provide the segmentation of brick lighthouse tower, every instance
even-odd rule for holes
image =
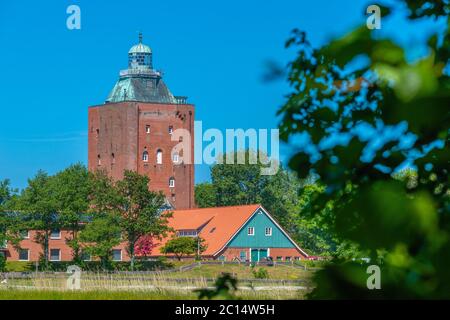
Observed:
[[[190,208],[194,206],[194,167],[193,163],[194,145],[194,106],[187,103],[187,98],[172,95],[162,78],[162,74],[153,68],[153,56],[151,48],[142,43],[142,34],[139,34],[139,43],[131,48],[128,54],[128,69],[120,72],[120,77],[104,104],[89,107],[88,160],[89,170],[105,169],[115,180],[123,178],[123,171],[127,169],[146,175],[150,178],[149,189],[157,191],[162,190],[171,206],[178,209]],[[180,131],[185,133],[182,137]]]

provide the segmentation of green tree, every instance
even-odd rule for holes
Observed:
[[[241,205],[261,203],[261,195],[262,191],[267,184],[270,176],[261,175],[261,171],[262,163],[251,164],[249,160],[254,151],[248,151],[232,153],[223,156],[222,161],[211,168],[211,177],[215,192],[216,200],[215,205],[220,206]],[[234,163],[238,163],[238,156],[244,156],[245,162],[242,164],[228,164],[224,162],[226,158],[234,159]]]
[[[301,134],[306,137],[308,146],[293,156],[288,165],[303,178],[314,172],[326,187],[326,191],[313,198],[311,205],[320,209],[315,212],[324,216],[323,223],[347,245],[356,244],[375,263],[382,263],[383,290],[366,290],[366,267],[356,263],[337,261],[318,273],[316,287],[311,296],[315,298],[370,297],[401,298],[449,298],[448,288],[450,281],[447,270],[450,259],[450,241],[446,235],[450,232],[448,170],[450,162],[449,133],[450,78],[446,68],[450,54],[450,30],[437,30],[427,41],[428,54],[414,61],[408,60],[404,49],[388,38],[377,37],[364,25],[343,37],[337,39],[318,49],[312,48],[304,33],[296,30],[286,46],[298,48],[297,58],[289,65],[288,79],[292,90],[285,105],[278,111],[282,118],[280,126],[281,138],[288,142],[291,136]],[[448,1],[414,1],[405,1],[410,10],[409,19],[432,17],[443,20],[450,26],[448,14],[450,7]],[[405,179],[398,177],[398,171],[406,162],[415,168],[415,177],[410,175]],[[360,63],[349,67],[359,57],[365,57],[368,63]],[[331,204],[333,209],[330,213],[324,209]],[[386,136],[395,129],[398,134]],[[382,10],[387,16],[391,10]]]
[[[20,234],[20,230],[24,223],[18,214],[10,211],[16,198],[17,190],[10,188],[10,180],[4,180],[0,182],[0,249],[8,243],[8,242],[17,248],[21,239]],[[5,262],[7,257],[3,257]]]
[[[174,254],[178,260],[181,260],[183,256],[195,255],[199,252],[203,252],[206,248],[204,242],[201,238],[191,237],[175,237],[170,240],[161,248],[161,252],[167,254]]]
[[[200,208],[205,208],[212,207],[216,206],[216,192],[213,184],[209,183],[210,182],[204,182],[206,183],[201,183],[196,185],[195,188],[195,199],[196,205]]]
[[[116,216],[113,214],[97,214],[86,226],[79,234],[79,239],[81,242],[82,251],[99,258],[104,269],[108,269],[111,260],[113,247],[119,245],[121,241],[120,237],[121,229],[119,225],[120,217]]]
[[[70,238],[66,239],[67,244],[71,247],[74,261],[79,261],[80,257],[80,245],[78,239],[78,234],[82,227],[82,222],[88,211],[89,205],[90,186],[89,181],[89,174],[87,168],[81,164],[75,164],[56,174],[52,179],[51,187],[55,197],[57,214],[62,227],[70,232]]]
[[[21,193],[14,205],[15,209],[20,212],[22,221],[26,221],[26,228],[24,225],[24,229],[28,229],[37,230],[36,234],[35,241],[42,246],[43,253],[41,259],[44,263],[44,267],[48,269],[49,253],[49,240],[52,230],[60,229],[61,225],[57,217],[57,202],[55,198],[54,190],[51,185],[53,179],[48,174],[43,171],[39,171],[34,178],[28,180],[28,185]]]
[[[143,236],[150,236],[153,238],[160,238],[166,234],[170,229],[167,225],[171,212],[160,212],[165,202],[164,195],[160,192],[153,192],[148,189],[150,181],[148,177],[132,171],[125,171],[123,180],[115,182],[108,177],[105,172],[97,172],[92,175],[91,211],[111,214],[120,217],[118,222],[122,232],[123,240],[127,242],[127,250],[131,260],[131,268],[133,271],[136,256],[135,251],[136,244]]]
[[[339,244],[338,239],[327,226],[322,224],[323,219],[330,216],[332,208],[331,204],[327,206],[322,215],[318,216],[314,214],[319,208],[311,204],[312,199],[325,192],[325,188],[311,178],[300,180],[295,173],[289,171],[281,166],[275,175],[267,176],[260,175],[262,164],[248,164],[249,155],[251,151],[245,151],[246,163],[237,165],[227,164],[216,164],[211,169],[212,182],[197,185],[195,192],[196,202],[199,207],[208,207],[232,205],[243,205],[251,203],[259,203],[269,211],[283,227],[304,249],[313,254],[322,255],[337,254]]]

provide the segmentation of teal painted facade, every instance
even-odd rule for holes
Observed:
[[[289,239],[266,214],[262,209],[259,209],[257,213],[252,216],[252,217],[226,247],[235,248],[295,248],[295,246]],[[272,236],[265,235],[265,228],[272,228]],[[248,228],[252,227],[254,231],[254,235],[248,235]]]

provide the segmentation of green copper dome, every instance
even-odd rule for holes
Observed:
[[[146,54],[152,54],[152,51],[150,47],[142,43],[143,36],[142,33],[139,33],[139,42],[138,44],[133,46],[129,51],[129,54],[137,54],[141,53]]]
[[[165,84],[162,78],[162,73],[153,69],[152,58],[152,51],[149,46],[142,44],[142,35],[140,32],[139,37],[139,43],[130,49],[128,55],[128,69],[120,71],[120,77],[106,100],[106,103],[128,101],[149,102],[171,104],[187,104],[186,97],[177,97],[173,95]]]
[[[135,45],[129,50],[129,54],[136,53],[146,53],[151,54],[152,52],[150,47],[141,43]]]

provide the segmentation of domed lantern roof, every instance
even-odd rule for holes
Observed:
[[[142,33],[140,33],[139,36],[139,42],[138,44],[133,46],[129,51],[129,54],[136,54],[138,53],[151,54],[152,52],[151,48],[148,46],[143,44],[142,41]]]

